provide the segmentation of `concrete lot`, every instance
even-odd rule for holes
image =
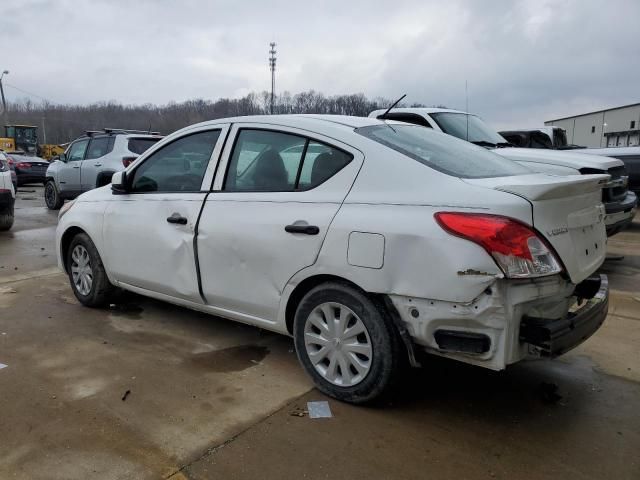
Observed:
[[[0,371],[0,479],[74,479],[345,478],[524,478],[640,479],[640,217],[630,230],[611,239],[609,250],[626,258],[604,264],[613,289],[609,317],[600,331],[583,345],[559,360],[525,362],[499,374],[435,358],[425,368],[408,373],[389,404],[372,407],[354,407],[329,400],[334,418],[314,420],[305,415],[306,401],[323,399],[302,372],[288,338],[136,296],[109,310],[90,310],[77,304],[65,276],[56,270],[53,240],[57,215],[43,207],[42,187],[24,187],[19,191],[14,229],[0,236],[0,363],[9,365]]]

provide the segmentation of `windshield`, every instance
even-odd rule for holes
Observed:
[[[486,178],[530,174],[530,170],[508,159],[482,148],[422,126],[394,124],[363,127],[356,129],[357,133],[399,152],[429,167],[449,175],[461,178]]]
[[[486,124],[483,120],[476,116],[462,113],[441,112],[439,113],[430,113],[430,115],[444,132],[455,137],[474,143],[478,143],[484,146],[499,146],[508,143],[504,138]]]

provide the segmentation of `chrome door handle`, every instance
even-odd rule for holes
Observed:
[[[94,163],[94,166],[102,166],[102,163]]]
[[[79,166],[74,166],[71,168],[78,169],[81,167]]]

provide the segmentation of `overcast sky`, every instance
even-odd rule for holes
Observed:
[[[407,101],[446,105],[455,108],[465,108],[465,79],[469,86],[469,109],[499,128],[537,126],[547,119],[640,101],[640,0],[430,1],[426,0],[360,1],[251,0],[207,1],[130,0],[126,1],[6,0],[0,2],[0,70],[11,70],[4,80],[9,101],[28,96],[15,87],[59,103],[86,103],[109,100],[125,103],[164,103],[195,98],[235,97],[271,88],[268,61],[269,41],[277,41],[277,90],[300,91],[312,89],[329,94],[355,93],[392,98],[407,92]]]

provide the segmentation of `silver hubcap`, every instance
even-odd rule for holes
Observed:
[[[71,270],[73,282],[77,291],[81,294],[86,296],[90,293],[93,280],[93,274],[91,266],[89,254],[85,247],[78,245],[72,250],[72,261]]]
[[[371,368],[373,355],[371,341],[367,330],[363,322],[352,310],[341,304],[332,302],[318,305],[311,313],[307,319],[305,326],[304,337],[306,351],[311,362],[318,373],[325,379],[335,385],[347,387],[360,383],[366,376]]]

